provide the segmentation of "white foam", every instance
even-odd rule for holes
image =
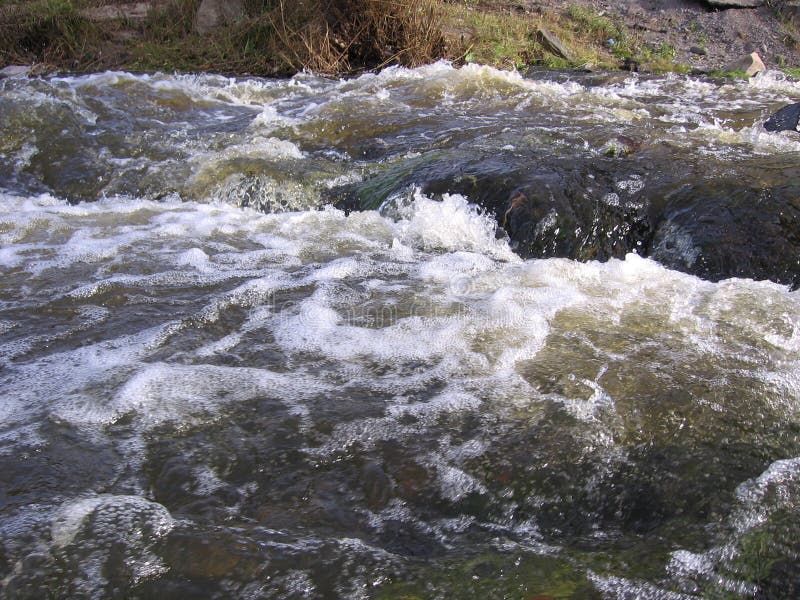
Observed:
[[[71,415],[94,411],[98,399],[87,389],[113,386],[134,365],[144,356],[148,345],[158,333],[157,328],[132,335],[47,356],[9,369],[4,382],[3,425],[10,426],[38,422],[49,416],[58,420],[70,420]]]
[[[349,360],[364,357],[380,360],[424,360],[450,353],[466,351],[468,342],[460,335],[460,321],[456,318],[414,316],[400,319],[381,329],[372,329],[350,325],[347,321],[360,320],[362,308],[358,306],[351,307],[342,314],[328,306],[321,297],[315,295],[301,303],[296,314],[277,317],[273,329],[276,340],[285,351],[290,353],[314,352],[340,360]]]
[[[740,533],[746,531],[764,523],[771,513],[782,508],[796,508],[800,503],[800,495],[796,492],[800,478],[800,457],[775,461],[759,476],[740,485],[736,491],[737,498],[741,502],[743,510],[735,521],[735,526]]]
[[[194,485],[193,492],[205,497],[224,487],[225,483],[219,477],[213,469],[207,465],[203,465],[193,470]]]
[[[734,578],[741,572],[740,562],[742,551],[741,541],[748,532],[765,524],[774,513],[784,510],[795,511],[800,504],[800,498],[796,492],[800,478],[800,457],[775,461],[759,476],[742,483],[735,492],[739,505],[728,518],[728,534],[721,542],[702,553],[680,550],[673,551],[666,569],[673,582],[689,584],[695,586],[700,582],[714,590],[724,590],[740,597],[753,597],[760,591],[758,585],[748,580]],[[633,583],[618,579],[621,588]]]
[[[424,197],[417,189],[413,196],[412,202],[399,210],[403,219],[396,224],[397,238],[404,244],[429,251],[465,251],[481,253],[496,259],[512,262],[516,262],[520,259],[512,252],[507,242],[496,237],[496,224],[491,216],[481,214],[476,206],[470,205],[466,198],[460,195],[445,194],[440,202]]]
[[[51,536],[54,547],[59,551],[72,547],[80,552],[90,552],[81,562],[82,578],[76,582],[78,588],[88,596],[96,597],[105,584],[104,567],[110,551],[121,552],[134,584],[166,572],[168,568],[154,552],[156,546],[175,526],[175,521],[164,506],[138,496],[105,494],[76,499],[65,503],[54,517],[51,526]]]
[[[24,254],[27,250],[35,248],[33,245],[27,245],[17,244],[17,245],[0,248],[0,266],[9,269],[15,268],[21,265],[25,261]]]
[[[54,546],[65,547],[74,541],[88,516],[99,508],[116,506],[123,508],[139,509],[153,512],[156,517],[155,531],[163,536],[174,526],[174,522],[169,513],[162,505],[149,501],[137,496],[118,496],[107,494],[77,499],[66,503],[55,516],[51,528],[51,534]]]
[[[713,573],[715,566],[714,561],[706,554],[699,554],[683,550],[674,551],[670,556],[670,561],[667,568],[670,572],[684,576],[693,576],[700,575],[707,576]]]
[[[440,491],[443,497],[453,502],[457,502],[472,493],[484,494],[488,492],[487,488],[478,480],[462,470],[446,464],[437,463],[437,477]]]
[[[597,382],[603,374],[602,370],[596,381],[585,379],[579,381],[588,388],[592,390],[592,394],[588,399],[576,398],[559,398],[559,400],[571,414],[581,421],[588,422],[598,421],[601,413],[615,410],[615,403],[613,399]],[[612,443],[614,440],[606,440]]]
[[[386,413],[392,418],[398,420],[407,415],[413,416],[423,423],[433,424],[441,414],[477,410],[481,403],[480,399],[471,394],[456,390],[450,390],[437,395],[427,402],[417,402],[410,404],[396,404],[389,407]]]
[[[200,271],[208,270],[209,266],[209,256],[201,248],[193,248],[184,252],[178,256],[176,261],[178,265],[184,266],[190,266]]]
[[[589,579],[605,598],[616,600],[638,600],[644,598],[650,598],[656,600],[691,600],[697,596],[669,591],[647,582],[627,579],[615,576],[602,576],[589,571]]]
[[[348,257],[335,260],[315,271],[312,277],[317,281],[336,280],[345,279],[349,277],[358,276],[363,277],[369,273],[364,273],[368,268],[364,261],[356,258]]]
[[[213,156],[216,161],[244,158],[271,159],[292,159],[301,160],[306,156],[294,142],[274,137],[265,137],[257,136],[249,139],[244,143],[226,147],[221,153]]]
[[[750,89],[779,93],[785,96],[787,103],[800,96],[800,81],[789,77],[781,71],[772,70],[759,73],[756,77],[747,80],[747,87]]]
[[[131,415],[142,427],[149,428],[165,423],[186,424],[218,419],[221,406],[253,399],[263,396],[298,399],[310,390],[316,390],[316,385],[306,388],[297,377],[291,377],[260,369],[200,365],[194,366],[167,364],[146,365],[129,379],[110,400],[106,401],[102,398],[86,398],[84,403],[66,405],[59,413],[60,417],[77,425],[108,425],[127,415]]]
[[[316,591],[316,587],[308,572],[294,569],[289,571],[279,579],[283,587],[284,593],[289,594],[294,594],[300,597],[311,597]]]
[[[472,252],[457,251],[435,256],[420,264],[418,272],[420,277],[424,280],[448,284],[452,293],[459,294],[469,293],[469,283],[474,275],[494,270],[497,264],[490,257],[480,253]]]
[[[277,107],[271,104],[267,104],[263,106],[262,112],[257,115],[250,125],[251,129],[267,133],[271,132],[281,127],[295,126],[300,124],[301,120],[285,116],[279,113]]]

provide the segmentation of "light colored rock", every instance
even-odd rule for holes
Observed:
[[[244,4],[243,0],[202,0],[195,17],[195,28],[199,33],[204,34],[217,27],[225,23],[234,22],[242,17],[244,12]]]
[[[145,19],[151,7],[151,2],[139,2],[135,3],[129,3],[109,5],[86,8],[80,11],[81,16],[89,20],[97,22],[118,19],[122,19],[141,20]]]
[[[720,8],[755,8],[764,5],[765,0],[707,0],[707,2],[711,7]]]
[[[32,66],[22,65],[10,65],[0,70],[0,78],[13,77],[21,77],[28,76],[32,70]]]
[[[546,50],[555,56],[559,57],[571,62],[574,62],[575,59],[572,53],[567,46],[562,43],[559,39],[545,28],[539,28],[536,33],[536,39]]]
[[[752,52],[752,53],[728,65],[725,69],[727,71],[742,71],[751,77],[762,71],[766,71],[766,67],[761,58],[757,52]]]

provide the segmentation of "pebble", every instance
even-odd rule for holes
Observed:
[[[0,70],[0,78],[13,77],[22,77],[27,76],[32,72],[32,67],[27,65],[10,65]]]

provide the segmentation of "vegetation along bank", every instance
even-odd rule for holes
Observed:
[[[779,68],[795,75],[800,63],[800,3],[774,0],[629,0],[622,2],[592,2],[585,0],[341,0],[152,0],[148,2],[121,2],[113,0],[37,0],[22,2],[0,0],[0,68],[16,65],[33,65],[38,72],[89,72],[107,69],[138,71],[215,72],[236,75],[287,76],[304,69],[331,75],[350,75],[395,64],[414,66],[445,58],[456,63],[478,62],[507,69],[550,68],[614,69],[739,74],[752,65],[741,61],[756,52],[768,68]]]

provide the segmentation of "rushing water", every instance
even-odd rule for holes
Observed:
[[[632,253],[601,262],[529,257],[465,196],[422,189],[436,164],[456,188],[479,168],[496,180],[537,175],[543,160],[580,165],[583,178],[586,201],[617,207],[668,181],[676,190],[720,179],[793,191],[800,140],[791,133],[767,134],[758,124],[771,110],[800,95],[800,85],[773,74],[730,85],[691,79],[604,75],[539,80],[482,68],[436,65],[336,82],[307,75],[284,81],[112,73],[70,78],[0,81],[0,573],[8,598],[794,598],[800,591],[800,298],[784,284],[746,279],[705,280]],[[702,250],[678,238],[671,248],[684,259]],[[353,195],[380,210],[343,211]],[[616,152],[633,137],[642,153]],[[545,213],[536,231],[556,227]]]

